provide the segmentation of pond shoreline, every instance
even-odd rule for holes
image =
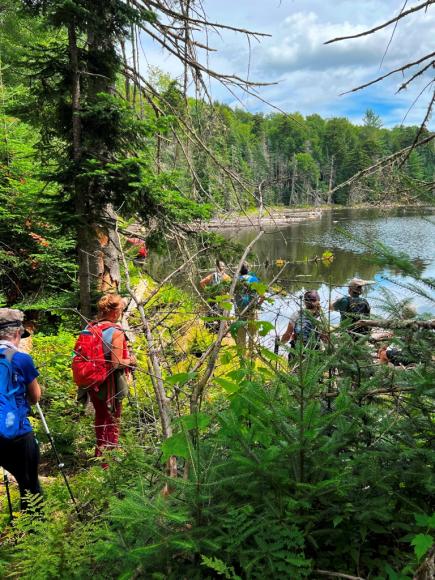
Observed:
[[[410,205],[398,204],[385,204],[381,206],[377,206],[372,204],[360,204],[362,205],[344,206],[313,206],[309,208],[294,208],[278,207],[270,208],[264,211],[261,217],[258,211],[252,213],[240,214],[229,213],[228,215],[216,217],[206,222],[201,222],[201,229],[219,230],[228,229],[273,226],[284,226],[305,221],[321,219],[322,215],[327,212],[354,209],[406,209],[426,209],[430,211],[434,211],[435,207],[424,204],[414,204]]]

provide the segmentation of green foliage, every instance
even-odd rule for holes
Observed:
[[[34,161],[34,131],[28,126],[15,119],[0,114],[1,137],[0,152],[0,277],[7,302],[13,303],[25,297],[29,299],[34,294],[45,295],[69,289],[76,270],[73,260],[74,244],[70,230],[59,223],[53,212],[56,189],[47,185],[41,177],[42,169],[40,164]],[[45,192],[45,197],[41,197],[41,192]]]
[[[374,111],[368,111],[361,128],[341,118],[324,120],[317,115],[253,115],[215,103],[216,117],[204,102],[185,101],[175,80],[158,78],[160,115],[145,103],[139,119],[135,106],[106,88],[119,86],[120,57],[113,47],[115,35],[128,40],[129,26],[138,19],[152,21],[156,15],[119,0],[6,1],[3,75],[8,85],[4,96],[9,113],[1,111],[0,182],[0,274],[4,303],[19,304],[39,319],[40,334],[33,336],[33,352],[45,394],[41,403],[77,497],[83,522],[78,522],[38,417],[30,418],[41,443],[43,473],[49,473],[41,518],[31,512],[20,515],[8,529],[3,516],[0,575],[15,578],[212,578],[308,578],[322,568],[356,576],[405,580],[422,564],[433,543],[434,456],[433,451],[433,332],[408,329],[396,331],[393,343],[413,353],[414,363],[408,368],[375,367],[366,341],[355,341],[340,328],[333,331],[326,351],[313,351],[300,344],[285,367],[282,358],[261,345],[256,360],[235,362],[233,345],[221,347],[217,372],[193,413],[192,390],[202,379],[195,354],[205,352],[214,339],[189,313],[198,311],[197,301],[175,286],[167,286],[146,303],[146,315],[156,325],[166,393],[171,408],[173,435],[163,441],[159,424],[145,338],[138,339],[139,366],[135,397],[124,405],[121,446],[107,454],[108,470],[89,465],[95,444],[91,413],[77,406],[70,370],[72,350],[80,321],[69,308],[76,298],[73,232],[80,214],[90,220],[107,201],[118,205],[126,217],[170,228],[176,223],[209,218],[212,207],[225,210],[252,206],[251,185],[273,176],[274,183],[265,188],[266,203],[318,203],[327,189],[380,158],[413,143],[416,127],[384,129]],[[83,93],[79,115],[82,132],[79,157],[73,160],[72,133],[71,71],[67,35],[71,22],[76,26],[78,55]],[[407,258],[379,244],[370,245],[380,265],[391,265],[414,280],[402,286],[430,300],[435,281],[423,278]],[[412,188],[432,178],[433,150],[428,147],[414,151],[394,181]],[[187,141],[182,124],[188,112],[197,131],[206,127],[206,142],[213,159],[194,141],[188,145],[194,180],[180,151]],[[213,233],[198,236],[208,252],[229,261],[241,252]],[[227,310],[230,305],[224,284],[206,296]],[[384,184],[381,175],[369,179],[370,193],[362,201],[375,201]],[[180,478],[168,482],[164,462],[175,455]],[[342,189],[332,202],[355,202],[355,189]],[[242,178],[236,183],[216,168],[227,165]],[[265,337],[272,328],[271,323],[258,321],[259,334]],[[265,284],[252,284],[256,297],[266,294]],[[13,13],[18,4],[27,8],[17,19]],[[229,327],[232,334],[246,321],[238,320]],[[17,489],[12,489],[14,506],[18,503]],[[160,228],[153,237],[163,244]],[[87,202],[76,205],[84,191]],[[406,305],[390,304],[394,312]]]
[[[205,566],[215,572],[219,575],[229,580],[240,580],[239,576],[235,574],[233,567],[229,567],[221,560],[216,557],[209,558],[209,557],[203,555],[201,565]]]

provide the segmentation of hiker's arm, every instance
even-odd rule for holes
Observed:
[[[329,308],[330,311],[337,311],[341,312],[342,310],[346,310],[347,299],[346,297],[337,298],[334,302],[330,303]]]
[[[27,397],[30,403],[34,404],[38,403],[41,397],[41,388],[36,378],[27,385]]]
[[[209,274],[199,282],[200,287],[203,288],[211,283],[212,274]]]
[[[136,359],[132,355],[127,358],[123,358],[124,334],[122,331],[116,330],[113,336],[112,341],[111,360],[114,368],[133,366],[136,364]]]
[[[293,334],[294,328],[294,324],[291,322],[289,322],[288,326],[285,332],[282,336],[280,340],[284,343],[288,342]]]

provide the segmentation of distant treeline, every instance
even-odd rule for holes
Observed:
[[[192,101],[190,105],[191,120],[197,127],[202,140],[213,153],[214,158],[209,156],[198,145],[182,152],[180,147],[170,143],[163,147],[163,157],[167,165],[184,168],[186,153],[194,173],[192,188],[196,195],[208,201],[212,198],[224,211],[258,203],[258,188],[261,184],[265,203],[289,205],[315,205],[328,203],[345,204],[408,201],[430,194],[435,164],[435,154],[433,143],[413,150],[403,164],[399,161],[370,176],[329,194],[328,192],[361,170],[371,166],[383,158],[412,144],[419,128],[415,126],[400,126],[389,129],[383,127],[381,118],[371,110],[367,110],[362,125],[352,124],[348,119],[340,117],[325,119],[316,113],[305,117],[299,113],[253,114],[217,103],[212,107]],[[217,170],[217,164],[221,164],[240,177],[240,183]]]

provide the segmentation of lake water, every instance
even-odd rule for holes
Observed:
[[[413,295],[401,286],[412,281],[397,271],[377,265],[374,261],[370,251],[365,245],[379,241],[397,251],[407,253],[422,276],[435,278],[435,215],[433,210],[409,209],[399,209],[390,210],[362,210],[348,209],[325,212],[320,220],[307,221],[280,228],[269,228],[252,249],[258,257],[254,268],[262,280],[269,282],[278,274],[280,268],[275,265],[276,260],[285,260],[291,263],[281,276],[279,283],[287,292],[287,296],[275,297],[273,305],[264,304],[261,319],[269,320],[275,324],[279,334],[286,326],[289,314],[296,309],[300,295],[305,289],[318,289],[322,300],[322,305],[326,310],[329,301],[347,294],[347,283],[351,278],[356,277],[375,282],[364,291],[374,314],[382,314],[385,307],[385,291],[395,300],[410,296],[418,313],[435,312],[435,303],[428,298]],[[249,228],[234,230],[223,231],[225,236],[246,245],[257,235],[258,230]],[[331,251],[334,255],[332,262],[312,262],[298,263],[321,255],[326,251]],[[331,315],[331,323],[338,322],[337,312]]]

